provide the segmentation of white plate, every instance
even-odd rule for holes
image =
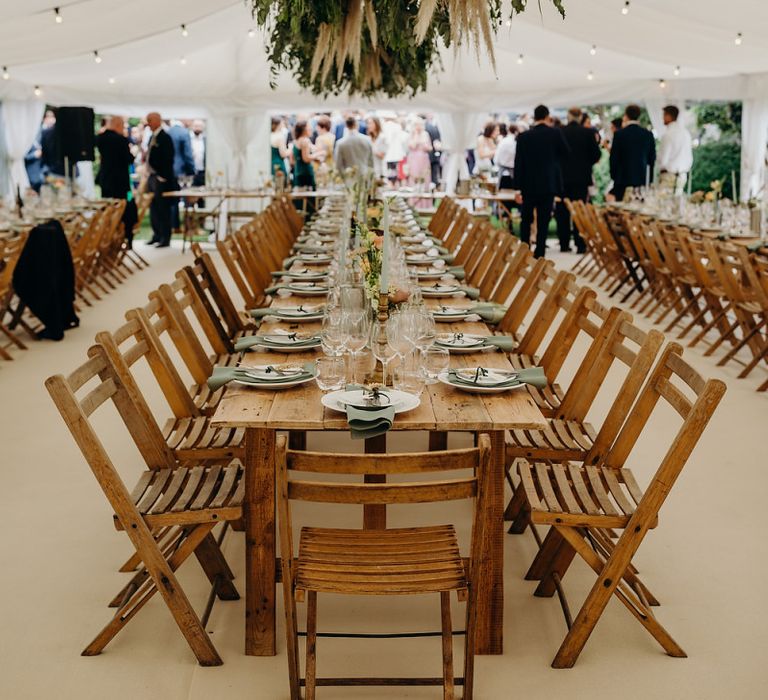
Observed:
[[[438,381],[451,387],[471,393],[490,394],[501,393],[519,388],[525,385],[521,383],[520,385],[500,387],[496,386],[484,386],[481,384],[482,378],[477,385],[465,384],[460,384],[451,382],[449,376],[448,371],[443,371],[437,377]],[[499,376],[493,381],[499,381],[504,378]],[[464,368],[468,371],[472,371],[476,368]],[[488,378],[484,378],[487,382],[493,375],[491,374]],[[492,374],[494,370],[489,370]]]
[[[439,285],[435,286],[431,286],[421,287],[421,293],[423,297],[432,297],[451,296],[455,294],[460,294],[465,295],[464,291],[455,285]]]
[[[415,273],[418,279],[438,279],[446,275],[446,270],[438,268],[431,268],[427,270],[416,269]]]
[[[290,271],[284,271],[281,275],[296,280],[304,279],[313,280],[319,280],[327,278],[327,273],[322,271],[316,271],[305,269],[304,270]]]
[[[418,254],[416,255],[408,255],[405,257],[406,263],[414,265],[431,265],[434,259],[433,257],[425,254]]]
[[[355,390],[351,391],[341,390],[328,393],[322,396],[321,400],[321,404],[335,411],[346,412],[346,405],[362,405],[362,390]],[[420,398],[408,393],[388,388],[383,391],[390,397],[391,401],[390,405],[394,407],[396,414],[406,412],[412,410],[420,405]]]
[[[298,260],[307,264],[318,264],[330,262],[333,259],[331,255],[323,254],[313,254],[299,255]]]
[[[470,338],[454,343],[453,341],[442,341],[438,338],[435,342],[436,346],[448,349],[450,353],[456,353],[460,354],[465,353],[481,352],[494,349],[494,346],[485,344],[482,340]]]
[[[312,377],[305,377],[298,379],[292,379],[286,376],[286,381],[265,383],[257,382],[250,382],[246,379],[240,380],[235,378],[231,383],[236,385],[250,388],[274,390],[279,390],[303,384],[315,380],[314,374]],[[258,376],[262,375],[267,376],[264,371],[269,365],[261,365],[253,367],[246,368]]]
[[[484,346],[484,341],[482,337],[469,334],[454,334],[448,333],[446,334],[442,334],[436,338],[436,343],[446,347],[464,348]]]
[[[316,286],[310,283],[303,284],[299,283],[292,283],[288,285],[287,290],[298,296],[325,296],[329,293],[329,288],[324,286]]]

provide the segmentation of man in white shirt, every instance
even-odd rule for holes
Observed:
[[[191,125],[190,136],[195,172],[193,186],[203,186],[205,182],[206,142],[205,129],[205,123],[201,120],[194,120]]]
[[[508,126],[502,122],[499,127],[502,138],[495,153],[495,160],[499,173],[499,190],[512,190],[514,186],[514,165],[517,143],[517,126],[513,124]],[[511,209],[517,206],[513,199],[501,201],[502,206],[506,211],[502,213],[509,215],[509,228],[512,232],[512,222]]]
[[[386,115],[383,130],[387,146],[387,150],[385,156],[385,160],[387,168],[387,176],[393,186],[398,181],[399,177],[398,167],[400,162],[407,157],[407,147],[408,135],[402,127],[400,122],[395,114]]]
[[[663,108],[663,118],[666,128],[659,145],[660,185],[666,189],[673,190],[675,194],[682,194],[693,162],[692,143],[689,131],[678,121],[679,109],[672,104]]]

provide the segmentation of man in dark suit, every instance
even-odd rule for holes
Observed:
[[[40,136],[42,175],[44,179],[49,175],[54,175],[61,176],[65,175],[64,161],[59,155],[56,143],[56,118],[55,114],[51,109],[45,112]],[[75,166],[71,162],[70,167]]]
[[[518,136],[514,167],[514,176],[515,188],[520,191],[516,198],[521,207],[521,217],[520,238],[525,244],[530,242],[530,233],[535,211],[537,222],[537,236],[534,257],[540,258],[545,256],[547,235],[555,197],[562,191],[562,176],[560,163],[570,153],[561,131],[549,125],[549,109],[545,106],[539,104],[534,111],[534,124],[532,128]]]
[[[189,131],[181,122],[176,121],[169,125],[167,132],[173,142],[174,150],[174,174],[177,181],[185,177],[193,177],[195,173],[194,157],[192,152],[191,139]],[[172,225],[174,230],[179,229],[180,225],[179,211],[180,201],[177,197],[172,199]]]
[[[153,237],[147,244],[159,247],[169,247],[172,229],[172,199],[163,196],[164,192],[173,191],[177,186],[173,168],[174,160],[174,147],[171,138],[163,129],[163,123],[161,117],[158,113],[154,112],[147,115],[147,124],[152,132],[148,147],[147,163],[149,172],[148,185],[148,191],[155,193],[150,206],[150,218],[153,231]]]
[[[639,124],[641,109],[638,105],[631,104],[626,107],[622,128],[615,133],[610,156],[610,172],[614,183],[613,192],[617,201],[622,201],[627,188],[644,186],[653,182],[653,173],[656,157],[655,141],[652,133]]]
[[[101,163],[97,181],[101,188],[102,197],[108,198],[127,199],[131,191],[130,178],[130,167],[134,160],[128,138],[124,135],[125,125],[123,118],[119,116],[113,116],[108,121],[105,129],[96,136],[96,145],[100,154]],[[132,197],[127,203],[122,219],[124,227],[124,233],[130,247],[132,245],[133,229],[137,221],[137,211],[135,202]]]
[[[581,125],[582,111],[577,107],[572,107],[567,113],[567,125],[561,130],[570,152],[561,162],[563,178],[562,199],[586,201],[592,181],[592,167],[600,160],[601,152],[593,130]],[[570,252],[570,237],[573,236],[578,253],[585,253],[585,244],[573,223],[564,201],[559,201],[556,207],[556,216],[558,235],[562,252]]]

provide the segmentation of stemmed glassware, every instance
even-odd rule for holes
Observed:
[[[371,325],[370,345],[375,358],[382,363],[383,373],[382,380],[382,384],[386,386],[387,382],[387,371],[389,362],[395,358],[398,353],[394,346],[389,342],[386,325],[375,322]]]
[[[345,339],[344,344],[346,349],[350,351],[352,358],[352,381],[357,383],[358,355],[368,344],[370,331],[370,316],[364,312],[360,312],[350,312],[343,315],[342,325]]]

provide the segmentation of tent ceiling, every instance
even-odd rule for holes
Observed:
[[[542,16],[533,8],[501,30],[496,42],[497,72],[495,76],[485,56],[478,63],[473,52],[444,52],[444,72],[431,78],[429,91],[411,104],[443,110],[474,110],[523,106],[542,98],[558,104],[660,96],[659,77],[669,81],[668,94],[707,97],[734,97],[742,88],[744,74],[768,72],[768,4],[762,0],[740,0],[723,11],[721,0],[648,0],[633,2],[629,16],[621,16],[622,0],[569,0],[565,22],[545,3]],[[263,34],[249,40],[250,14],[242,0],[131,0],[82,0],[68,6],[62,1],[63,24],[54,24],[50,0],[0,0],[0,64],[11,67],[11,81],[0,81],[0,95],[28,95],[33,85],[41,85],[49,102],[84,102],[105,109],[153,107],[187,113],[255,108],[302,109],[316,106],[320,100],[300,91],[290,76],[280,76],[277,92],[270,89]],[[359,102],[343,96],[326,101],[327,105],[339,106]],[[404,105],[405,100],[376,100],[378,106]],[[672,79],[672,69],[681,65],[681,79]],[[744,33],[743,46],[733,43],[737,32]],[[181,37],[180,23],[189,26],[189,37]],[[98,49],[103,59],[97,66],[91,53]],[[593,43],[599,47],[594,57],[588,51]],[[516,59],[522,52],[525,61],[519,66]]]

